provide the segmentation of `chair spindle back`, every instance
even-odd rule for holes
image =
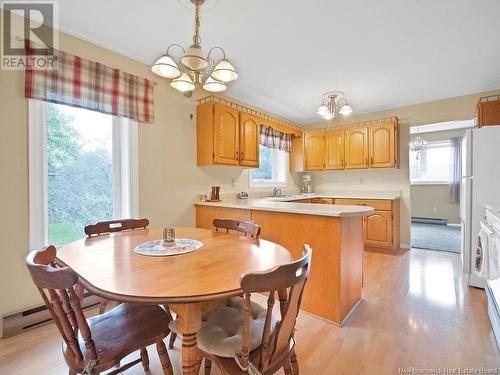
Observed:
[[[244,298],[243,311],[242,349],[240,361],[242,366],[248,366],[248,351],[250,319],[251,294],[269,292],[266,317],[262,338],[259,368],[259,372],[264,372],[276,364],[293,349],[294,343],[291,339],[294,334],[296,319],[300,309],[302,294],[310,271],[312,250],[308,245],[304,245],[304,250],[302,258],[289,264],[283,265],[269,271],[245,274],[241,279],[241,286],[245,294]],[[279,298],[281,320],[276,326],[272,328],[272,315],[276,296]]]
[[[58,268],[55,264],[56,250],[54,246],[49,246],[41,250],[31,252],[26,259],[26,264],[31,274],[32,278],[40,293],[63,339],[77,360],[83,360],[83,356],[78,341],[78,331],[85,341],[85,345],[90,354],[90,360],[97,360],[97,355],[89,326],[85,317],[80,303],[81,299],[80,290],[82,289],[74,288],[78,281],[78,277],[69,267]]]
[[[88,225],[84,227],[84,231],[87,236],[90,237],[94,235],[97,235],[122,231],[126,230],[130,230],[142,228],[146,228],[149,224],[149,220],[145,218],[141,219],[124,219],[108,221],[99,222],[95,224]]]
[[[220,228],[225,229],[228,234],[230,229],[241,233],[242,233],[246,236],[250,236],[252,238],[259,238],[261,230],[261,226],[257,224],[252,221],[243,221],[231,219],[214,219],[213,224],[217,232]]]

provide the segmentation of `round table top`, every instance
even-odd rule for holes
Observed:
[[[71,267],[79,276],[84,287],[99,296],[123,302],[180,303],[212,300],[241,293],[240,278],[245,273],[263,271],[290,262],[292,258],[289,252],[281,246],[269,241],[239,236],[235,234],[195,228],[176,228],[176,237],[200,240],[204,246],[194,252],[166,257],[152,257],[135,254],[134,249],[138,244],[162,238],[162,229],[140,229],[103,235],[75,241],[57,250],[58,263]]]

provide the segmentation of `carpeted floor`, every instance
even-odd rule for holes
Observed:
[[[411,226],[411,234],[412,240],[411,247],[416,248],[446,251],[460,253],[460,235],[461,237],[460,227],[443,225],[432,224],[412,223]]]

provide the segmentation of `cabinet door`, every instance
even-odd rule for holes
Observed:
[[[323,170],[325,166],[325,145],[324,132],[309,132],[304,134],[304,164],[305,170]]]
[[[333,130],[325,132],[326,154],[326,169],[337,170],[344,169],[344,157],[345,153],[344,142],[344,130]]]
[[[239,135],[240,139],[239,153],[240,165],[254,167],[259,167],[259,127],[261,122],[259,118],[248,113],[240,112],[240,131]]]
[[[396,165],[395,150],[395,140],[396,126],[393,122],[389,122],[378,125],[373,125],[369,127],[369,158],[370,168],[380,168],[395,167]]]
[[[346,166],[346,169],[355,169],[368,168],[368,131],[367,127],[359,127],[355,128],[345,129]]]
[[[368,246],[381,247],[385,247],[389,248],[392,247],[392,211],[375,211],[372,215],[365,217],[365,244]]]
[[[239,130],[238,111],[220,104],[214,103],[214,155],[214,163],[220,164],[235,165],[239,165]]]

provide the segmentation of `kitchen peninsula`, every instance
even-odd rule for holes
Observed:
[[[298,195],[281,198],[269,198],[216,202],[196,202],[196,226],[202,228],[213,228],[212,221],[216,218],[230,218],[242,220],[252,220],[262,226],[261,238],[279,243],[290,251],[294,258],[300,258],[303,245],[307,243],[312,247],[314,256],[307,288],[303,294],[302,309],[323,317],[341,325],[361,301],[361,293],[363,273],[363,253],[364,249],[363,230],[363,217],[372,214],[374,209],[370,206],[305,203],[295,203],[302,199],[313,199],[309,196]]]

